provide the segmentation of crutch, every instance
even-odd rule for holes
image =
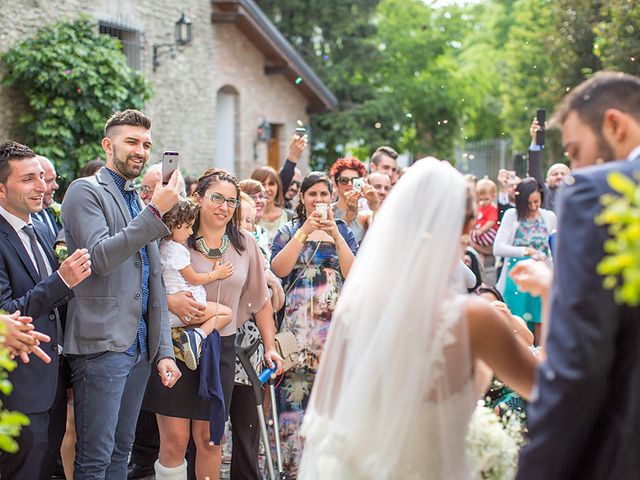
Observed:
[[[251,384],[255,399],[262,440],[264,444],[267,470],[270,480],[283,480],[287,478],[283,468],[279,436],[277,409],[275,403],[275,392],[273,382],[271,376],[275,373],[276,367],[264,369],[259,376],[251,364],[250,358],[257,349],[260,343],[259,339],[244,348],[242,342],[244,338],[244,334],[236,335],[235,348],[236,355],[246,373]],[[267,426],[263,409],[263,403],[264,397],[262,389],[262,385],[268,382],[272,399],[272,410],[274,417],[274,423],[275,441],[278,472],[278,476],[276,477],[269,443]]]

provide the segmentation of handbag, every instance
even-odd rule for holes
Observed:
[[[284,361],[284,371],[287,371],[298,365],[299,359],[300,346],[295,335],[290,331],[281,331],[275,335],[275,346],[277,353],[281,356]]]
[[[297,339],[294,333],[290,331],[281,329],[281,331],[275,335],[275,347],[278,353],[284,359],[284,370],[285,372],[293,368],[299,364],[299,353],[301,348]],[[306,271],[318,250],[320,244],[319,242],[313,253],[303,268],[288,288],[285,294],[285,299],[295,284],[302,276]]]

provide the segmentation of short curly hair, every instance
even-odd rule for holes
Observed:
[[[11,160],[19,160],[36,157],[36,153],[27,146],[11,140],[8,140],[0,144],[0,183],[6,183],[11,171],[11,167],[8,162]]]
[[[330,170],[330,176],[335,182],[337,179],[344,170],[354,170],[358,173],[359,177],[365,177],[367,173],[364,165],[358,158],[354,157],[347,157],[343,158],[339,158],[332,166]]]
[[[200,206],[192,200],[188,199],[180,199],[177,204],[162,216],[162,221],[172,233],[174,228],[178,228],[184,225],[189,225],[194,223]],[[172,234],[169,234],[163,238],[170,238]]]

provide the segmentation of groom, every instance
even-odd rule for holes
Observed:
[[[601,210],[600,195],[612,191],[607,182],[607,175],[612,172],[620,172],[630,177],[640,171],[640,78],[616,72],[600,72],[578,86],[565,98],[556,115],[562,129],[563,145],[574,167],[612,161],[603,165],[587,168],[566,179],[560,198],[555,276],[552,291],[550,329],[546,346],[548,358],[538,369],[533,401],[529,410],[529,444],[522,450],[518,479],[618,479],[639,478],[640,465],[640,309],[615,304],[612,291],[602,288],[602,278],[596,271],[596,265],[604,257],[603,244],[609,236],[606,227],[596,225],[594,219]]]

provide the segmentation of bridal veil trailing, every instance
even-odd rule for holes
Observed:
[[[460,241],[467,203],[467,192],[462,176],[447,163],[429,159],[417,162],[401,179],[384,204],[364,241],[345,285],[334,316],[303,426],[306,441],[298,479],[458,479],[471,477],[465,456],[464,439],[468,422],[476,400],[466,323],[463,313],[464,300],[452,293],[450,279],[461,253]]]

